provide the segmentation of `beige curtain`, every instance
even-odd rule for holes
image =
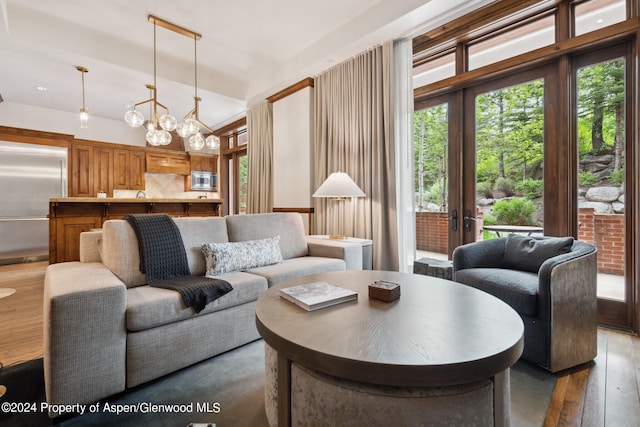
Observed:
[[[273,125],[272,104],[265,100],[249,110],[247,114],[247,125],[248,139],[247,154],[248,158],[247,185],[247,213],[267,213],[272,211],[273,203],[273,164],[272,160],[273,152]]]
[[[396,204],[396,188],[395,175],[396,165],[394,139],[394,88],[393,43],[389,42],[333,67],[315,78],[315,104],[314,189],[319,187],[332,172],[347,172],[365,193],[367,197],[350,199],[340,202],[334,200],[314,199],[316,234],[329,234],[339,231],[348,236],[373,239],[373,265],[375,269],[399,271],[398,248],[398,222]]]

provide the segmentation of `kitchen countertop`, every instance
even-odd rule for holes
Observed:
[[[206,199],[192,198],[111,198],[83,197],[68,197],[66,198],[50,198],[50,202],[59,203],[139,203],[222,203],[222,199],[216,199],[210,198]]]

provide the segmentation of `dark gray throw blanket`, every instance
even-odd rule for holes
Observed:
[[[146,274],[147,282],[150,286],[174,290],[180,293],[186,306],[191,307],[197,312],[202,311],[208,303],[217,299],[233,289],[230,283],[225,280],[191,275],[185,250],[180,231],[171,217],[166,214],[131,214],[123,218],[131,225],[137,237],[140,256],[140,271]]]

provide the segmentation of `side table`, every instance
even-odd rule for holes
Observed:
[[[431,258],[421,258],[414,261],[413,270],[413,274],[420,274],[449,280],[453,280],[452,261],[448,260],[443,260]]]
[[[342,240],[331,240],[335,242],[357,243],[362,246],[362,263],[363,261],[362,270],[373,270],[372,260],[373,256],[372,251],[373,242],[369,239],[365,239],[350,237],[346,239]],[[322,239],[326,240],[329,239],[329,235],[309,235],[308,238],[318,239]]]

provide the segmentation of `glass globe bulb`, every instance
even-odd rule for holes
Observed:
[[[199,132],[200,128],[196,120],[190,119],[189,119],[185,121],[185,126],[186,124],[189,134],[190,135],[194,135]]]
[[[201,133],[197,132],[196,134],[192,135],[189,139],[189,145],[192,149],[196,150],[200,150],[204,147],[205,143],[205,139],[203,137]]]
[[[144,122],[144,118],[143,114],[133,109],[128,111],[124,114],[124,119],[127,124],[132,127],[141,127]]]
[[[220,138],[214,135],[210,135],[206,137],[205,141],[207,148],[214,149],[218,149],[220,146]]]
[[[163,129],[167,131],[171,131],[175,130],[177,125],[177,121],[175,117],[171,115],[167,114],[164,115],[159,118],[159,123],[162,128]]]
[[[171,135],[167,130],[159,130],[160,138],[160,145],[168,145],[170,144],[172,140],[172,136]]]
[[[181,123],[177,125],[176,130],[179,136],[185,138],[190,135],[189,129],[186,123]]]
[[[160,132],[155,130],[151,130],[146,133],[146,140],[150,145],[155,146],[159,146],[160,144]]]

